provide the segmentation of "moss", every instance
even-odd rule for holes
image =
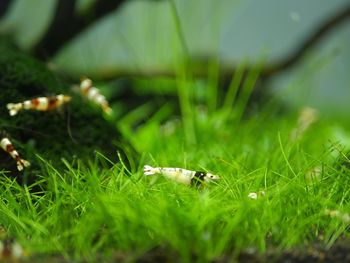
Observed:
[[[78,94],[72,93],[69,83],[47,68],[45,64],[18,50],[7,42],[0,41],[0,85],[1,89],[0,104],[0,128],[10,134],[10,138],[16,148],[23,158],[29,160],[32,164],[31,169],[26,169],[27,173],[40,167],[40,162],[36,155],[37,154],[50,161],[56,167],[62,165],[61,157],[71,162],[75,156],[81,159],[91,158],[96,150],[101,152],[113,160],[117,149],[113,142],[118,141],[119,134],[113,124],[104,119],[101,111],[98,107],[94,107]],[[6,104],[10,102],[18,102],[38,96],[45,96],[61,93],[72,96],[72,101],[60,109],[46,112],[28,111],[20,111],[14,118],[9,115]],[[14,173],[16,169],[15,162],[4,152],[0,152],[0,165],[2,169],[9,170]]]

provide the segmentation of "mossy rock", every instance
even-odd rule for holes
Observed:
[[[0,40],[0,85],[1,89],[0,102],[0,128],[8,133],[13,144],[23,158],[31,162],[32,166],[23,173],[40,169],[42,161],[36,156],[39,155],[49,161],[56,167],[63,165],[62,158],[70,162],[76,157],[83,160],[94,156],[94,152],[98,151],[116,161],[117,144],[119,139],[119,135],[114,125],[106,119],[101,109],[90,103],[79,94],[73,92],[69,83],[52,71],[43,63],[22,52],[7,42]],[[12,102],[18,102],[40,96],[56,95],[65,94],[72,96],[73,100],[59,109],[45,112],[31,111],[21,111],[15,116],[10,116],[5,104]],[[16,164],[6,152],[0,150],[0,169],[10,171],[14,174],[17,173]]]

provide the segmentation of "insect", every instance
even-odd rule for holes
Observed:
[[[11,142],[8,138],[6,134],[3,132],[1,132],[0,135],[0,144],[1,148],[5,151],[16,161],[18,170],[21,171],[26,167],[30,166],[30,163],[27,161],[21,158],[17,151],[15,149]]]
[[[19,111],[23,109],[26,110],[30,110],[45,111],[52,110],[58,108],[65,103],[69,102],[71,99],[71,97],[66,95],[60,94],[60,95],[45,97],[38,97],[30,100],[26,100],[22,102],[16,103],[9,103],[7,104],[7,108],[9,111],[10,116],[12,116],[16,115]]]
[[[88,78],[83,78],[80,84],[80,92],[90,100],[99,105],[100,105],[105,113],[110,114],[112,113],[112,109],[109,106],[109,104],[105,97],[103,96],[97,88],[93,86],[92,80]]]
[[[188,170],[182,168],[160,167],[152,167],[148,165],[144,165],[144,175],[149,176],[147,175],[161,174],[167,178],[171,179],[177,182],[188,185],[199,186],[203,183],[205,182],[209,182],[214,181],[220,179],[220,177],[216,175],[213,174],[200,171],[196,171]]]
[[[23,258],[26,254],[21,245],[12,238],[6,238],[5,240],[1,241],[0,242],[0,261],[3,262],[17,262],[22,258]]]

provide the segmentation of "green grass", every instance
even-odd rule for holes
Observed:
[[[180,258],[182,262],[206,262],[227,255],[233,258],[245,249],[252,247],[263,253],[270,246],[282,249],[309,244],[318,241],[330,247],[337,237],[347,232],[348,224],[340,219],[326,215],[325,209],[349,211],[350,185],[349,171],[337,162],[344,151],[333,135],[334,124],[322,119],[305,131],[298,140],[291,140],[291,131],[297,127],[297,114],[277,115],[278,108],[275,104],[243,118],[242,116],[259,70],[255,69],[250,73],[242,91],[237,93],[240,74],[233,78],[228,93],[215,95],[215,101],[211,101],[206,95],[203,101],[190,92],[198,83],[185,76],[177,81],[181,111],[180,119],[168,118],[174,113],[169,105],[165,105],[151,116],[145,104],[116,122],[123,136],[139,153],[134,154],[126,148],[127,155],[116,164],[105,159],[102,154],[96,153],[96,158],[88,163],[77,161],[73,164],[65,162],[66,169],[57,170],[38,155],[37,161],[45,168],[34,185],[26,186],[19,185],[5,173],[1,174],[0,222],[8,231],[10,236],[15,237],[33,257],[44,255],[60,254],[69,259],[86,259],[92,261],[117,257],[132,262],[154,247],[162,249],[173,259]],[[169,166],[210,171],[221,176],[220,182],[208,186],[201,190],[178,184],[159,176],[144,177],[141,170],[144,164],[156,166]],[[265,195],[253,200],[248,198],[249,192],[265,191]],[[323,171],[316,177],[311,177],[308,171],[319,166]],[[203,88],[212,93],[216,86]],[[134,123],[143,123],[134,130]],[[215,81],[208,81],[209,85],[216,85]],[[123,163],[131,163],[127,168]],[[223,97],[223,104],[218,100]]]

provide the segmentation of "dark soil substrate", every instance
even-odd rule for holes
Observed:
[[[269,249],[267,253],[263,255],[258,255],[255,253],[242,253],[239,257],[238,262],[243,263],[268,263],[272,262],[279,263],[345,263],[350,262],[350,239],[340,238],[330,249],[326,249],[322,246],[318,244],[308,247],[304,249],[293,249],[285,251],[281,253],[277,252],[273,249]],[[218,263],[231,262],[231,259],[225,259],[221,261],[215,261]]]
[[[293,249],[281,252],[271,248],[264,254],[260,254],[253,250],[250,250],[240,254],[236,259],[232,256],[224,256],[210,262],[215,263],[230,263],[234,262],[241,263],[345,263],[350,262],[350,238],[341,238],[328,250],[319,244],[302,249]],[[128,262],[149,263],[156,262],[179,263],[183,262],[179,256],[177,256],[173,253],[168,253],[164,248],[158,247],[159,248],[154,248],[145,253],[137,259],[124,253],[115,253],[110,259],[96,259],[96,262],[104,262],[108,263],[117,262]],[[64,259],[64,257],[60,255],[34,255],[19,262],[37,262],[60,263],[78,262]],[[199,262],[194,255],[193,262]],[[88,262],[84,260],[80,262]]]

